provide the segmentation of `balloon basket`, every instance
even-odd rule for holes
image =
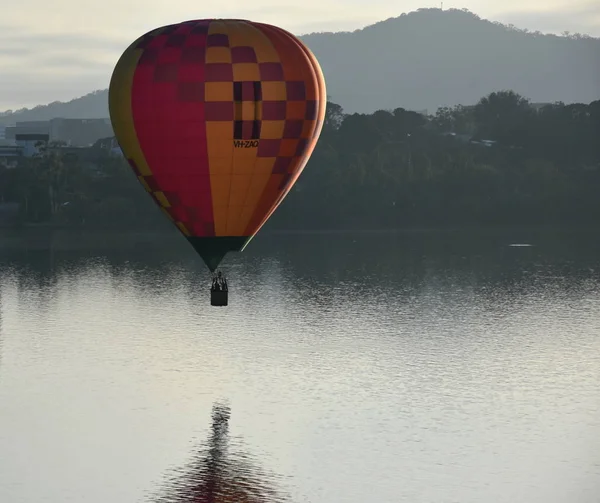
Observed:
[[[211,306],[228,306],[228,291],[219,290],[215,290],[211,289]]]

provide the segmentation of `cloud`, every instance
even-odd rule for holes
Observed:
[[[105,0],[101,2],[81,2],[77,0],[55,0],[50,3],[40,0],[20,0],[3,11],[0,27],[0,110],[70,99],[107,86],[113,67],[123,50],[136,38],[155,27],[188,19],[219,17],[246,18],[278,25],[298,35],[319,31],[354,30],[422,7],[421,0],[406,0],[400,4],[386,0],[371,0],[368,4],[361,0],[260,0],[249,3],[245,0],[216,0],[165,2],[161,0]],[[461,5],[483,17],[533,30],[560,33],[566,30],[600,35],[600,4],[596,0],[586,3],[581,0],[547,0],[541,5],[538,0],[463,0]],[[445,8],[455,7],[445,0]]]
[[[76,78],[58,73],[42,76],[41,80],[32,80],[32,73],[16,72],[10,72],[10,77],[0,79],[0,111],[11,109],[15,110],[24,107],[31,108],[40,104],[47,104],[54,101],[61,101],[65,102],[88,93],[94,90],[108,87],[110,73],[104,72],[100,73],[92,72],[79,73]]]
[[[12,54],[28,55],[35,58],[51,54],[76,53],[83,57],[87,54],[112,53],[124,50],[132,40],[125,37],[104,36],[97,34],[84,34],[80,33],[66,34],[57,34],[44,32],[36,33],[21,31],[5,31],[4,27],[0,24],[0,59]]]
[[[351,5],[356,0],[330,0],[316,9],[314,0],[290,5],[283,5],[279,2],[264,2],[255,7],[247,9],[245,13],[248,18],[277,25],[297,35],[317,31],[337,31],[361,28],[389,16],[390,7],[387,1],[371,1],[369,10],[365,12],[361,5]]]
[[[0,19],[0,66],[2,73],[0,80],[0,110],[46,103],[56,100],[67,100],[106,86],[118,57],[134,39],[157,26],[204,17],[229,17],[253,19],[278,25],[297,34],[320,30],[355,29],[387,17],[387,0],[375,0],[366,17],[358,0],[332,0],[324,7],[319,0],[306,0],[302,2],[291,2],[268,0],[251,4],[237,0],[224,3],[219,0],[206,0],[199,10],[197,2],[179,2],[176,6],[152,0],[107,0],[99,4],[85,4],[85,8],[73,0],[56,0],[51,5],[34,0],[21,0]]]
[[[600,3],[595,2],[580,5],[574,4],[558,7],[552,10],[534,10],[526,7],[522,9],[501,13],[497,17],[499,21],[508,24],[512,24],[520,28],[526,28],[531,31],[538,30],[545,33],[554,33],[558,34],[568,31],[572,33],[583,33],[591,36],[600,37]]]
[[[29,107],[58,100],[66,101],[84,94],[92,90],[107,87],[115,63],[121,53],[131,41],[122,36],[94,33],[88,34],[78,33],[68,34],[60,33],[23,31],[12,27],[0,26],[0,66],[2,70],[0,81],[0,110]]]

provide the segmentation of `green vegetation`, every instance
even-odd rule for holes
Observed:
[[[70,151],[61,152],[60,145],[52,144],[41,150],[39,156],[19,158],[13,167],[0,167],[0,202],[5,203],[15,202],[19,204],[18,224],[47,224],[59,226],[124,228],[160,226],[164,218],[140,184],[124,159],[108,155],[107,151],[98,147],[89,152],[86,160]]]
[[[510,91],[489,94],[473,107],[442,108],[433,116],[427,117],[401,109],[364,114],[345,115],[339,105],[329,103],[327,117],[319,143],[304,173],[273,217],[268,227],[282,229],[370,229],[435,226],[502,225],[595,225],[600,215],[600,103],[566,105],[558,103],[536,110],[522,97]],[[15,169],[0,168],[0,201],[20,203],[20,222],[137,228],[168,227],[169,223],[140,185],[124,160],[108,156],[105,150],[98,149],[89,161],[48,148],[36,158],[20,158]],[[491,139],[497,143],[480,143]]]
[[[278,226],[300,228],[317,225],[332,228],[375,228],[448,225],[456,226],[473,225],[556,224],[583,225],[596,224],[600,215],[600,103],[566,105],[558,103],[536,110],[522,97],[510,91],[493,93],[482,99],[473,107],[442,108],[428,118],[402,109],[375,112],[371,115],[343,115],[341,108],[331,104],[322,137],[307,170],[275,216]],[[470,143],[469,136],[476,140],[496,140],[492,146]],[[443,133],[455,132],[454,138]]]

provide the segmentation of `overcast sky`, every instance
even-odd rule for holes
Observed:
[[[56,101],[65,101],[107,87],[113,67],[121,53],[133,39],[155,27],[184,20],[215,17],[248,19],[276,24],[298,35],[316,31],[354,30],[384,19],[425,7],[440,7],[439,3],[425,3],[414,0],[296,0],[254,0],[250,2],[238,0],[178,0],[174,2],[159,0],[107,0],[83,2],[79,0],[19,0],[10,2],[10,7],[3,9],[0,18],[0,110],[13,109]],[[546,33],[579,32],[600,38],[600,0],[461,0],[460,4],[446,0],[443,8],[466,8],[484,18]]]

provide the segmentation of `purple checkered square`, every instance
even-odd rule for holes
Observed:
[[[286,172],[282,178],[282,179],[278,187],[279,192],[280,191],[283,191],[286,187],[292,177],[292,174]]]
[[[184,44],[187,37],[186,35],[182,34],[174,34],[170,36],[169,37],[166,42],[165,47],[182,47]]]
[[[173,63],[178,64],[181,59],[182,51],[180,47],[164,47],[158,52],[158,57],[157,64],[159,65]]]
[[[260,85],[257,86],[256,84],[261,84],[258,82],[256,83],[252,81],[246,81],[242,83],[242,101],[260,101]]]
[[[174,34],[181,35],[187,36],[190,32],[193,27],[194,27],[195,23],[187,21],[187,22],[180,23],[174,33]]]
[[[177,63],[165,63],[163,64],[158,64],[155,69],[153,77],[154,82],[177,82]]]
[[[317,102],[314,100],[307,100],[306,102],[306,106],[305,119],[308,120],[315,120],[317,117]]]
[[[159,50],[154,48],[146,48],[143,52],[138,61],[138,65],[155,65],[158,59],[158,54]]]
[[[304,121],[302,120],[287,120],[284,127],[283,138],[287,139],[298,138],[302,137],[302,132]]]
[[[281,63],[259,63],[259,68],[260,76],[262,81],[280,81],[284,80],[284,75],[283,68]]]
[[[295,156],[299,157],[303,155],[306,149],[308,143],[306,139],[299,139],[296,149]]]
[[[199,212],[197,208],[191,207],[187,207],[186,205],[185,209],[190,221],[194,222],[201,221],[202,219],[199,214]]]
[[[205,80],[208,82],[229,82],[233,81],[233,69],[231,64],[227,63],[210,63],[205,65]]]
[[[229,40],[228,35],[224,34],[209,34],[207,38],[207,47],[229,47]]]
[[[233,47],[231,50],[232,63],[257,63],[257,57],[254,48],[249,46],[241,46],[239,47]]]
[[[261,139],[259,144],[257,153],[257,157],[277,157],[280,149],[281,140],[277,139]]]
[[[306,99],[306,94],[305,83],[302,81],[287,81],[286,84],[287,99],[291,101],[300,101]]]
[[[205,109],[205,121],[234,121],[234,104],[231,102],[206,102],[204,107]]]
[[[203,35],[209,34],[208,33],[210,21],[203,21],[203,22],[199,22],[194,26],[190,32],[190,34]]]
[[[205,59],[205,54],[206,48],[203,46],[190,46],[182,48],[181,62],[187,64],[193,64],[204,63]]]
[[[177,100],[183,102],[203,102],[205,93],[205,87],[203,82],[179,82],[177,92]]]
[[[280,173],[287,173],[287,171],[293,159],[294,158],[288,157],[277,157],[277,158],[274,164],[272,172],[273,174]]]
[[[207,236],[214,235],[214,231],[213,224],[205,221],[198,220],[198,221],[193,222],[192,229],[193,233],[198,236]]]
[[[143,49],[147,47],[149,43],[153,38],[153,35],[149,34],[145,34],[140,38],[135,47],[139,49]]]
[[[259,130],[259,121],[253,121],[247,120],[242,122],[242,139],[258,139],[260,135]],[[258,130],[258,135],[257,133]]]
[[[252,101],[256,102],[262,100],[262,92],[261,83],[257,81],[237,81],[233,83],[234,101],[238,102],[247,101]]]
[[[263,101],[262,106],[262,116],[263,120],[285,120],[286,118],[287,103],[284,101]]]
[[[179,25],[169,25],[162,29],[161,34],[162,35],[167,35],[165,36],[171,35],[177,30],[178,26]]]
[[[260,138],[261,121],[255,120],[234,120],[234,139],[239,140],[255,140]]]
[[[188,215],[185,207],[181,205],[174,205],[169,208],[169,209],[172,216],[176,221],[180,221],[185,222],[189,221],[189,215]]]

